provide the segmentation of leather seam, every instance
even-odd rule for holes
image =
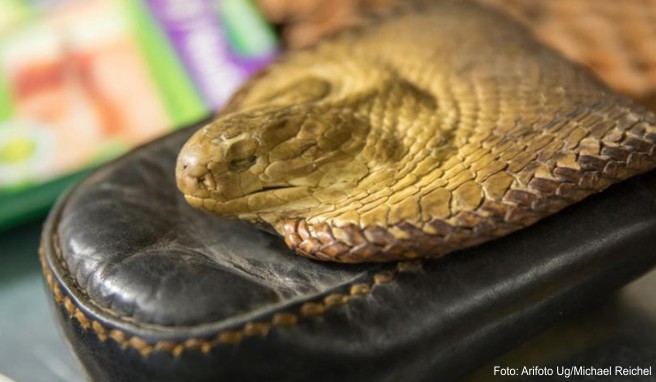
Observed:
[[[92,299],[78,283],[77,279],[73,277],[66,261],[65,260],[64,255],[59,242],[59,237],[57,233],[52,233],[51,242],[55,256],[55,260],[59,266],[61,266],[63,270],[70,279],[70,283],[71,287],[88,299],[88,303],[95,308],[116,319],[151,328],[159,328],[170,329],[176,326],[145,323],[141,323],[135,318],[129,315],[123,315],[109,307],[101,305]],[[353,282],[340,286],[342,288],[359,283]]]
[[[384,270],[375,273],[369,282],[349,284],[348,293],[334,293],[326,296],[320,301],[310,301],[303,303],[296,311],[275,313],[268,321],[250,322],[238,329],[222,331],[210,338],[189,338],[183,341],[157,341],[153,343],[137,335],[131,335],[120,329],[109,329],[99,322],[90,318],[77,306],[73,300],[62,291],[47,263],[44,249],[42,245],[38,252],[46,282],[55,302],[64,308],[70,319],[75,319],[83,330],[93,332],[102,343],[112,339],[124,350],[135,349],[143,358],[158,350],[169,353],[174,357],[180,357],[185,351],[199,351],[203,353],[208,353],[217,345],[233,345],[241,343],[246,338],[255,336],[264,337],[275,327],[288,327],[296,325],[303,319],[323,316],[325,312],[334,307],[348,304],[355,297],[363,297],[369,295],[375,286],[395,281],[398,273],[410,273],[421,272],[423,268],[423,262],[419,260],[399,262],[393,270]]]
[[[71,275],[71,271],[66,261],[59,242],[59,237],[57,233],[52,233],[51,241],[56,260],[58,264],[70,277],[72,286],[81,293],[87,297],[89,297],[88,295],[78,283],[78,281]],[[89,303],[98,309],[118,319],[129,321],[134,321],[133,317],[122,315],[109,307],[101,305],[89,298]]]

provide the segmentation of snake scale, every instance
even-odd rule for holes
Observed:
[[[490,9],[466,1],[445,1],[400,12],[342,32],[306,50],[291,53],[246,83],[227,105],[220,117],[195,133],[180,151],[176,171],[178,187],[192,206],[225,217],[261,223],[272,227],[296,253],[320,260],[352,263],[435,257],[497,238],[529,225],[611,185],[656,166],[656,116],[603,85],[588,72],[535,41],[526,30]]]

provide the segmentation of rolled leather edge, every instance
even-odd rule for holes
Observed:
[[[370,272],[363,278],[338,290],[331,290],[246,321],[228,320],[222,325],[200,325],[176,328],[162,328],[130,320],[120,320],[107,314],[71,282],[71,277],[57,260],[57,226],[60,212],[66,204],[67,196],[62,197],[52,211],[44,228],[40,253],[44,275],[58,321],[75,354],[93,381],[247,381],[256,380],[279,381],[446,381],[455,379],[508,350],[560,320],[597,301],[656,265],[656,174],[652,173],[626,181],[511,236],[438,259],[394,264]]]

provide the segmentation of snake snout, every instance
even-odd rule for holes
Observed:
[[[246,193],[261,187],[256,175],[249,170],[255,163],[257,159],[256,150],[258,146],[251,138],[235,137],[231,139],[213,139],[209,144],[201,146],[192,141],[182,148],[178,157],[176,168],[177,187],[185,196],[204,199],[211,198],[217,201],[224,201],[240,197]]]
[[[202,198],[206,198],[210,196],[212,191],[217,187],[211,170],[208,165],[207,157],[201,150],[197,150],[195,147],[183,147],[178,157],[176,165],[176,175],[177,187],[184,195]]]
[[[211,191],[215,186],[212,175],[206,167],[192,164],[183,160],[179,159],[176,171],[177,188],[185,195],[204,198],[205,197],[209,197]]]

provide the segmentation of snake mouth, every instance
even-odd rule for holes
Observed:
[[[208,197],[197,196],[185,194],[184,197],[189,204],[198,209],[204,210],[225,217],[230,218],[241,217],[245,215],[269,211],[273,209],[279,209],[287,204],[292,210],[298,202],[311,194],[311,187],[295,186],[270,186],[239,197],[223,201]]]
[[[277,190],[288,189],[294,188],[298,188],[299,187],[295,187],[286,185],[276,185],[272,186],[266,186],[261,189],[257,191],[252,192],[245,196],[248,196],[265,193]]]

